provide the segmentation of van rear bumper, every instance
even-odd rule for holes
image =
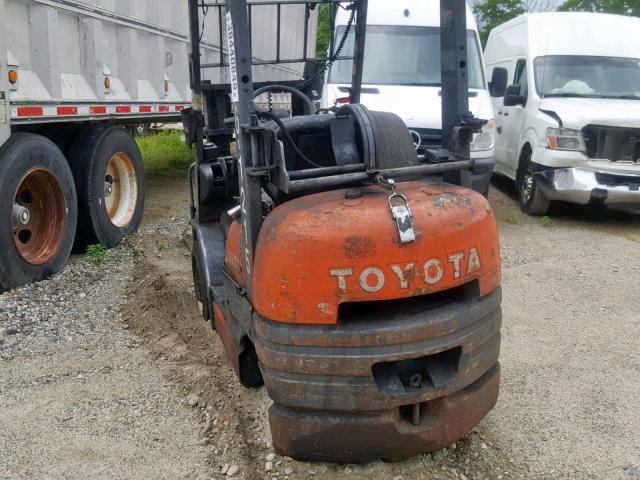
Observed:
[[[551,200],[559,200],[579,204],[633,205],[640,205],[640,175],[603,172],[591,169],[578,167],[574,168],[564,168],[545,170],[535,174],[536,183],[547,198]]]
[[[501,312],[500,305],[501,293],[499,289],[481,298],[458,299],[422,312],[399,313],[390,318],[365,318],[332,326],[295,325],[272,322],[255,314],[253,339],[265,384],[274,404],[269,411],[274,447],[279,453],[300,459],[347,462],[362,462],[376,457],[392,461],[441,448],[461,438],[492,409],[498,397],[500,369],[498,362],[500,343]]]

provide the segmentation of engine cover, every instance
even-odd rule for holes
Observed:
[[[337,320],[339,305],[344,302],[389,300],[434,293],[477,280],[482,296],[494,291],[500,285],[500,261],[497,229],[493,213],[486,199],[474,191],[441,182],[417,181],[397,184],[397,191],[406,197],[411,211],[416,240],[408,243],[400,243],[399,232],[388,203],[390,192],[378,186],[360,187],[357,191],[342,189],[305,196],[280,205],[268,215],[261,229],[254,261],[252,306],[266,319],[279,322],[313,324],[334,324]]]

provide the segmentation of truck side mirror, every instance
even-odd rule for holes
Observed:
[[[494,67],[491,80],[489,84],[489,90],[491,97],[504,97],[507,85],[508,73],[507,69],[502,67]]]
[[[504,106],[508,106],[525,105],[526,101],[525,97],[520,94],[520,85],[509,85],[506,89],[506,94],[505,92],[503,104]]]

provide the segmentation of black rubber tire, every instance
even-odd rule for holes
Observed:
[[[72,249],[76,230],[77,214],[77,204],[76,191],[71,171],[63,154],[55,144],[43,136],[24,133],[15,133],[0,149],[0,292],[33,282],[45,279],[62,270]],[[34,169],[45,170],[55,178],[64,197],[65,217],[64,229],[57,250],[48,261],[40,265],[30,264],[20,255],[16,247],[11,229],[11,216],[17,188],[24,177]]]
[[[376,166],[380,169],[398,168],[405,167],[414,166],[418,164],[416,148],[410,133],[403,121],[398,115],[389,112],[369,111],[375,140],[376,156]]]
[[[518,177],[518,185],[517,185],[519,204],[522,212],[530,215],[537,216],[545,215],[548,211],[551,205],[551,201],[545,197],[544,193],[539,188],[535,180],[535,175],[532,179],[531,193],[528,199],[524,199],[525,183],[528,174],[532,174],[537,171],[536,164],[531,161],[531,152],[527,152],[522,161],[522,169]]]
[[[144,167],[140,151],[135,141],[123,126],[100,125],[89,127],[80,134],[70,151],[69,160],[75,181],[78,195],[78,226],[74,248],[78,251],[84,251],[88,245],[99,243],[110,248],[116,246],[126,237],[135,233],[141,223],[144,207]],[[137,190],[137,196],[132,217],[126,225],[118,226],[111,222],[106,208],[104,179],[107,166],[113,155],[123,152],[129,157],[133,165]]]

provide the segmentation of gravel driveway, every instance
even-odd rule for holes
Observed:
[[[143,229],[135,240],[111,253],[107,264],[98,266],[78,256],[62,275],[0,296],[0,478],[148,478],[385,479],[640,479],[640,354],[638,350],[640,297],[640,216],[562,207],[544,221],[519,214],[510,185],[498,181],[490,194],[501,232],[503,264],[504,314],[502,353],[503,380],[499,404],[471,434],[451,448],[396,464],[339,465],[299,462],[272,455],[267,417],[269,401],[263,389],[247,390],[238,385],[227,363],[219,340],[198,316],[191,285],[189,256],[183,236],[186,228],[186,183],[181,175],[151,180]]]
[[[0,479],[87,479],[106,478],[157,479],[210,479],[207,461],[207,449],[201,445],[201,418],[184,404],[182,392],[169,379],[171,364],[141,346],[140,338],[130,331],[122,317],[122,306],[126,301],[133,265],[131,254],[125,246],[111,252],[112,259],[99,267],[83,258],[74,258],[62,274],[42,283],[27,286],[0,296]]]

